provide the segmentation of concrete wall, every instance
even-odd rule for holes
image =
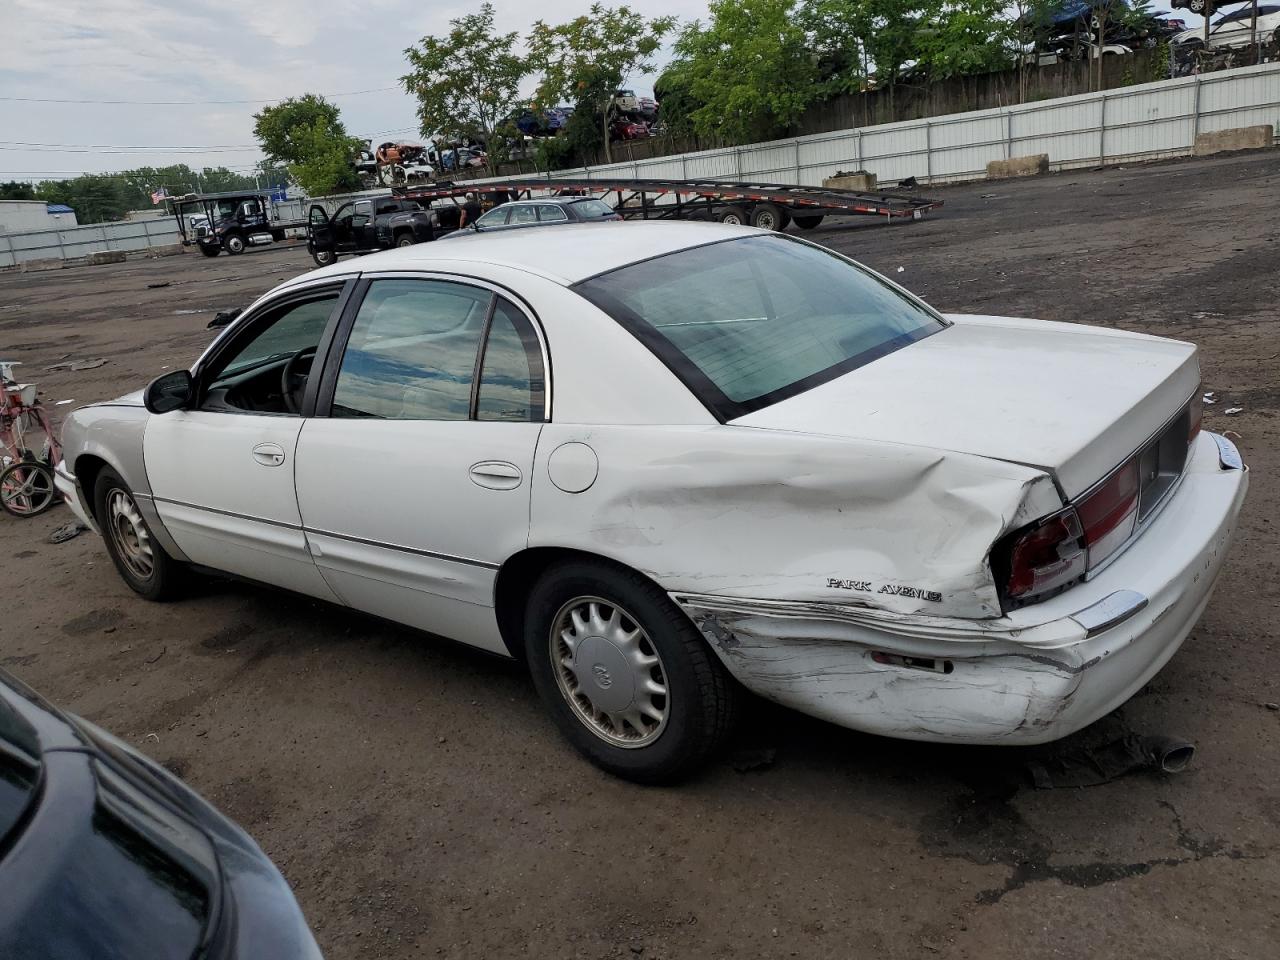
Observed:
[[[169,217],[162,220],[143,220],[39,230],[13,234],[0,234],[0,268],[11,267],[35,260],[66,260],[86,258],[98,253],[141,251],[154,247],[179,243],[180,237],[173,219]]]

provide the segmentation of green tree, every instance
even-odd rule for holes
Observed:
[[[708,24],[694,22],[685,28],[674,47],[679,60],[673,77],[683,82],[690,96],[700,104],[689,116],[696,133],[706,136],[722,136],[737,142],[762,139],[779,134],[800,117],[806,107],[822,93],[818,68],[808,35],[798,16],[796,0],[712,0]]]
[[[36,200],[36,195],[30,183],[16,181],[0,182],[0,200]]]
[[[540,104],[575,103],[577,112],[585,110],[598,122],[607,160],[611,160],[608,130],[613,93],[630,75],[650,71],[653,67],[653,56],[661,46],[662,38],[675,28],[676,18],[667,16],[650,19],[624,5],[613,9],[594,2],[587,13],[563,24],[551,26],[540,20],[536,21],[527,40],[529,66],[543,75],[536,94]]]
[[[352,161],[363,143],[346,132],[337,106],[314,94],[306,94],[265,108],[254,116],[254,132],[269,163],[285,164],[291,177],[310,195],[320,195],[359,187],[359,179]]]
[[[86,174],[67,180],[42,182],[36,186],[36,198],[47,202],[60,203],[72,207],[79,222],[86,223],[120,220],[131,207],[133,194],[125,179],[115,175]]]
[[[820,57],[835,62],[860,63],[863,76],[869,84],[874,77],[875,86],[888,89],[891,110],[894,102],[894,91],[905,66],[920,61],[925,51],[930,14],[929,4],[936,0],[807,0],[800,11],[801,21],[818,27],[811,27]],[[848,89],[848,83],[833,79],[827,86]]]
[[[1030,69],[1037,65],[1039,52],[1049,37],[1054,17],[1063,6],[1063,0],[1013,0],[1011,11],[1013,16],[1008,33],[1008,41],[1017,60],[1019,80],[1019,102],[1027,100]]]
[[[404,50],[411,72],[399,79],[407,91],[418,99],[417,114],[423,136],[443,135],[447,140],[476,137],[491,146],[488,141],[516,98],[520,82],[527,72],[524,61],[514,52],[519,33],[494,34],[494,6],[486,1],[477,13],[450,20],[450,32],[444,37],[425,36],[418,45]]]
[[[948,78],[953,76],[989,72],[1007,67],[1009,61],[1009,41],[1013,26],[1003,15],[1007,5],[1003,0],[930,0],[920,38],[919,63],[930,80]]]

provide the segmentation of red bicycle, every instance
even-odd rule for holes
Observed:
[[[0,465],[0,504],[6,512],[18,517],[30,517],[42,513],[56,503],[58,498],[54,480],[54,466],[61,457],[56,435],[41,404],[37,398],[35,384],[18,383],[13,372],[18,363],[0,361]]]

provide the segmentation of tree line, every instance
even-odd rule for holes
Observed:
[[[810,105],[841,94],[898,86],[1016,67],[1023,73],[1064,12],[1078,11],[1087,41],[1104,45],[1108,26],[1153,20],[1148,0],[835,0],[711,0],[707,18],[681,24],[673,17],[649,17],[630,7],[594,3],[581,15],[558,25],[536,19],[526,31],[497,32],[492,2],[450,21],[447,33],[427,36],[404,52],[409,69],[400,82],[414,98],[422,137],[485,144],[492,166],[519,140],[510,118],[520,109],[544,110],[562,104],[575,108],[558,136],[537,141],[539,166],[577,165],[600,153],[611,160],[608,126],[614,94],[631,77],[651,72],[663,43],[671,43],[674,56],[653,86],[666,132],[737,144],[784,135]],[[312,94],[267,108],[255,116],[255,131],[268,157],[287,166],[296,181],[312,195],[359,187],[349,159],[364,144],[348,136],[337,107]],[[519,96],[534,79],[532,97]]]

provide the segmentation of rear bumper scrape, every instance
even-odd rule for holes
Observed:
[[[1178,649],[1203,612],[1222,567],[1247,486],[1247,472],[1219,462],[1215,441],[1207,434],[1199,440],[1183,483],[1159,517],[1125,553],[1099,576],[1048,601],[997,618],[972,620],[904,614],[846,604],[763,600],[679,593],[673,595],[732,674],[760,696],[849,728],[900,738],[985,744],[1025,744],[1052,741],[1076,731],[1121,705],[1154,676]]]

